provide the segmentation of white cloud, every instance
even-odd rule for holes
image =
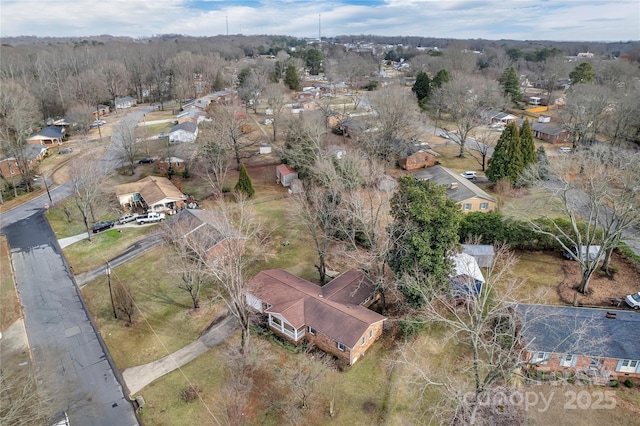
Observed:
[[[366,1],[344,4],[338,1],[326,2],[312,2],[296,0],[251,2],[210,1],[205,5],[218,10],[203,11],[204,1],[194,9],[193,2],[185,0],[64,0],[60,1],[4,0],[1,5],[0,30],[3,36],[29,35],[50,36],[87,36],[101,34],[140,36],[167,33],[175,33],[199,36],[225,34],[228,20],[229,33],[258,34],[281,34],[304,37],[318,35],[318,14],[322,14],[322,36],[352,34],[405,35],[456,38],[576,40],[640,40],[640,3],[636,0],[593,1],[563,0],[542,1],[538,0],[505,1],[489,0],[456,1],[412,0],[389,0],[384,4],[368,7]]]

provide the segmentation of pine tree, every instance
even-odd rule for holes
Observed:
[[[441,69],[433,79],[432,82],[432,86],[435,87],[439,88],[440,87],[445,83],[449,82],[451,79],[451,77],[449,73],[446,69]]]
[[[538,170],[538,175],[541,180],[549,180],[550,176],[550,163],[547,156],[546,152],[543,146],[540,146],[536,151]]]
[[[524,164],[522,154],[520,147],[520,141],[518,128],[515,123],[509,123],[501,135],[498,141],[486,172],[487,177],[494,183],[501,179],[507,179],[512,183],[516,183],[520,174],[524,168]]]
[[[510,96],[513,102],[515,102],[521,99],[522,95],[520,91],[520,82],[514,67],[509,67],[504,71],[502,75],[499,79],[500,84],[504,87],[505,93]]]
[[[284,81],[285,85],[291,89],[296,91],[300,90],[300,82],[295,65],[292,64],[287,66]]]
[[[225,88],[225,84],[224,77],[221,71],[219,69],[216,75],[213,87],[215,91],[220,91],[224,89]]]
[[[245,194],[249,197],[251,197],[254,195],[255,191],[252,185],[252,182],[245,168],[244,164],[241,164],[239,175],[239,179],[235,187],[236,190]]]
[[[574,70],[569,73],[569,77],[571,81],[571,84],[590,83],[594,80],[595,76],[592,66],[589,62],[583,62],[577,66]]]
[[[520,143],[523,160],[525,167],[536,162],[537,160],[536,152],[533,135],[530,124],[528,119],[525,119],[520,130]]]
[[[431,81],[428,75],[425,72],[421,71],[416,75],[416,80],[412,88],[412,90],[415,94],[418,99],[418,103],[424,99],[429,97],[431,88]]]

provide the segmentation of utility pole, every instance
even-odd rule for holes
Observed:
[[[112,307],[114,318],[117,319],[117,314],[114,302],[111,283],[110,277],[111,273],[111,269],[108,261],[106,264],[106,270],[105,270],[108,280],[108,285]]]
[[[43,175],[43,180],[48,197],[50,201],[51,206],[53,207],[54,205],[49,189],[47,181],[48,173]]]

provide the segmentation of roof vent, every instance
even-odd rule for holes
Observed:
[[[609,312],[609,310],[606,314],[606,318],[612,319],[616,319],[616,313],[614,312]]]

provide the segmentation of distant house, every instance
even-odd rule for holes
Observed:
[[[111,108],[107,105],[99,104],[98,106],[97,104],[97,108],[94,112],[93,110],[93,115],[95,119],[99,119],[98,118],[109,114]]]
[[[28,143],[33,144],[48,146],[58,145],[62,144],[65,133],[64,127],[58,126],[48,126],[37,132],[31,135],[27,140]]]
[[[206,119],[206,113],[197,109],[188,109],[177,115],[178,124],[181,124],[185,122],[190,122],[195,124],[199,124]]]
[[[183,109],[186,110],[190,108],[195,108],[201,111],[205,111],[210,105],[230,105],[234,103],[236,99],[236,92],[229,90],[222,90],[205,95],[188,103],[184,104]]]
[[[478,264],[482,268],[489,268],[493,265],[495,257],[495,251],[493,245],[470,244],[462,244],[463,252],[475,258]]]
[[[47,148],[43,146],[29,144],[25,146],[24,159],[26,166],[29,170],[33,170],[44,157],[47,151]],[[11,155],[0,158],[0,175],[6,179],[13,177],[21,176],[19,165],[15,155]]]
[[[115,107],[116,111],[119,109],[128,109],[137,106],[137,99],[136,99],[132,97],[123,97],[121,98],[116,98],[115,103]]]
[[[531,124],[532,133],[534,137],[551,143],[563,143],[567,142],[571,140],[571,135],[566,129],[561,126],[556,126],[548,124],[535,122]]]
[[[281,164],[276,167],[276,174],[277,182],[281,184],[281,185],[285,187],[289,187],[291,183],[294,179],[298,179],[298,173],[286,164]]]
[[[414,170],[434,166],[437,161],[438,153],[432,150],[428,143],[420,142],[396,141],[394,142],[393,149],[398,158],[398,162],[399,166],[406,170]]]
[[[228,223],[220,218],[214,211],[195,209],[183,209],[167,224],[172,228],[174,236],[186,237],[193,236],[198,246],[206,252],[207,260],[212,262],[223,257],[227,256],[239,249],[244,251],[244,242],[245,240],[237,229],[229,227]]]
[[[583,373],[588,377],[609,384],[610,378],[623,381],[627,378],[640,378],[640,315],[630,311],[561,306],[533,305],[519,304],[517,308],[518,316],[522,326],[522,338],[527,350],[528,361],[537,366],[538,371]]]
[[[493,124],[507,124],[513,122],[517,122],[515,121],[519,118],[509,113],[488,110],[483,112],[483,116],[488,123]]]
[[[182,208],[187,197],[168,179],[164,177],[154,176],[150,176],[136,182],[118,185],[114,189],[119,202],[123,207],[129,206],[132,208],[139,207],[144,210],[157,212],[172,211]]]
[[[159,159],[156,163],[156,169],[158,173],[164,175],[168,174],[170,169],[174,173],[179,173],[184,171],[186,167],[186,163],[185,160],[177,157],[166,157]]]
[[[269,328],[277,334],[296,345],[305,342],[337,357],[345,361],[350,365],[354,364],[381,335],[386,318],[367,308],[376,298],[375,285],[359,271],[352,270],[344,273],[321,288],[314,284],[280,269],[261,271],[249,282],[247,292],[247,301],[255,309],[266,317]]]
[[[198,133],[198,125],[190,121],[186,121],[173,127],[172,127],[169,133],[169,143],[176,143],[193,142],[196,140]]]
[[[497,200],[488,194],[479,187],[457,173],[440,165],[436,165],[425,170],[414,173],[414,177],[419,180],[426,180],[444,186],[448,197],[452,199],[462,207],[462,211],[466,213],[475,211],[488,212],[495,211]]]

